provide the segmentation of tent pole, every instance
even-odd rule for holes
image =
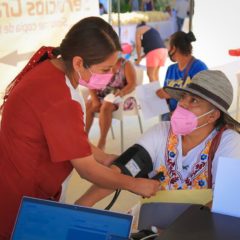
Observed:
[[[121,12],[120,5],[120,0],[118,0],[117,4],[118,12],[118,35],[120,40],[121,38],[121,29],[120,14],[120,10]]]
[[[111,24],[112,22],[112,15],[111,17],[112,11],[112,0],[108,0],[108,23]]]
[[[189,15],[189,31],[192,31],[192,22],[194,11],[194,0],[190,0],[189,5],[190,3],[189,10],[190,8]]]

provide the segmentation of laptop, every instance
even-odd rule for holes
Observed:
[[[177,218],[171,226],[164,231],[162,235],[156,238],[156,240],[217,240],[235,240],[240,239],[240,218],[230,216],[211,212],[210,209],[204,206],[192,205],[182,214]]]
[[[228,215],[236,217],[240,217],[240,205],[239,201],[240,197],[240,186],[239,181],[240,163],[240,159],[236,159],[224,157],[220,157],[218,163],[214,190],[213,195],[213,199],[212,212]]]
[[[29,239],[40,240],[54,240],[52,239],[64,240],[124,240],[128,239],[131,231],[133,217],[132,215],[97,209],[73,205],[66,204],[45,200],[27,197],[23,197],[16,220],[11,239],[16,240],[24,240]]]

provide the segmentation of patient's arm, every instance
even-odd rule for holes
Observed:
[[[75,204],[85,206],[91,207],[99,201],[106,197],[115,191],[115,190],[110,189],[102,188],[96,185],[92,185],[87,191],[87,192],[82,195],[79,199],[75,201]],[[121,170],[116,166],[112,165],[110,168],[115,171],[121,173]]]

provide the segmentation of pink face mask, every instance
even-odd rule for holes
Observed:
[[[173,133],[177,135],[185,135],[189,134],[196,129],[207,125],[209,123],[204,124],[201,126],[197,127],[198,122],[198,118],[200,118],[208,114],[213,111],[215,110],[213,109],[208,112],[202,115],[197,117],[196,115],[188,110],[183,108],[178,105],[173,114],[171,118],[171,125]]]
[[[93,73],[89,70],[91,74],[91,76],[88,82],[87,82],[84,80],[82,78],[79,72],[78,71],[79,77],[79,84],[90,89],[95,89],[99,90],[103,89],[107,86],[111,79],[112,79],[113,75],[112,73],[102,74]]]

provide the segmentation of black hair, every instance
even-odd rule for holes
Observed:
[[[187,55],[192,54],[192,46],[191,42],[196,41],[196,39],[193,33],[193,32],[186,33],[182,31],[177,31],[179,32],[175,32],[170,38],[170,47],[171,47],[175,46],[182,54]]]
[[[145,26],[146,24],[146,22],[144,21],[142,21],[138,24],[137,24],[136,28],[138,28],[142,26]]]
[[[223,112],[219,110],[220,112],[220,117],[216,120],[215,124],[215,128],[216,127],[220,128],[226,124],[226,123]]]

